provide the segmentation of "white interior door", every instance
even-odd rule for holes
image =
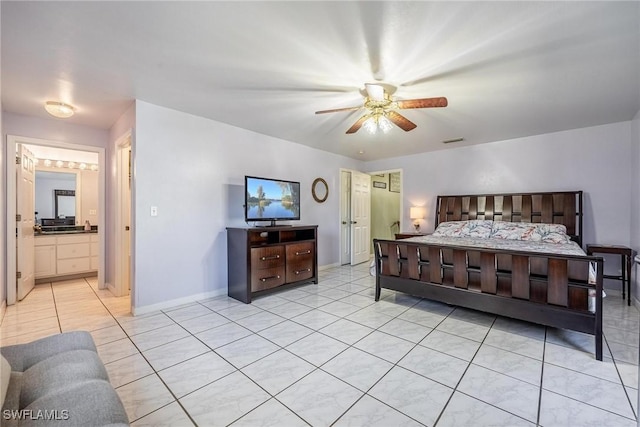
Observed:
[[[19,163],[16,168],[16,210],[17,214],[16,221],[16,237],[17,299],[22,300],[33,288],[35,284],[35,255],[34,236],[35,214],[35,164],[33,154],[21,144],[17,144],[17,156]]]
[[[341,251],[340,260],[340,265],[351,264],[351,172],[347,171],[341,171],[340,212],[341,217],[340,234]]]
[[[117,191],[115,211],[116,223],[116,245],[118,249],[116,259],[116,272],[115,285],[112,291],[115,295],[120,296],[129,294],[131,287],[131,179],[132,175],[131,160],[131,140],[130,135],[127,135],[122,143],[118,146],[117,165]]]
[[[351,176],[351,264],[353,265],[368,261],[370,257],[370,223],[371,189],[370,185],[371,181],[371,177],[367,174],[355,171],[352,171]]]

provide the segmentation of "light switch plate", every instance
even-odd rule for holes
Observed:
[[[157,206],[151,206],[150,213],[152,217],[154,217],[158,215],[158,210]]]

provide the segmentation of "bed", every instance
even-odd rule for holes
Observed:
[[[587,256],[582,249],[582,217],[583,191],[438,196],[436,208],[436,229],[433,235],[397,240],[374,239],[376,278],[376,302],[380,299],[381,289],[388,289],[454,305],[553,327],[577,331],[594,335],[596,360],[602,360],[602,303],[603,261],[601,257]]]

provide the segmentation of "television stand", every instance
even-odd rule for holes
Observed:
[[[245,228],[227,228],[228,270],[228,295],[245,303],[251,303],[252,297],[275,291],[284,287],[293,286],[309,282],[318,283],[317,259],[317,225],[301,226],[280,226]]]
[[[265,228],[270,227],[290,227],[293,225],[285,224],[278,224],[277,225],[276,220],[271,220],[270,224],[268,225],[260,226]]]

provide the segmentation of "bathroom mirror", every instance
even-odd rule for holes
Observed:
[[[54,189],[54,200],[55,218],[59,218],[76,217],[75,207],[76,209],[75,190],[68,190]]]
[[[77,173],[70,171],[69,172],[36,170],[35,181],[35,210],[37,213],[37,219],[48,218],[58,218],[61,214],[67,216],[77,216],[79,207],[79,193],[76,197],[76,188],[78,181]],[[59,193],[60,195],[55,195],[58,190],[71,191],[71,193]]]

